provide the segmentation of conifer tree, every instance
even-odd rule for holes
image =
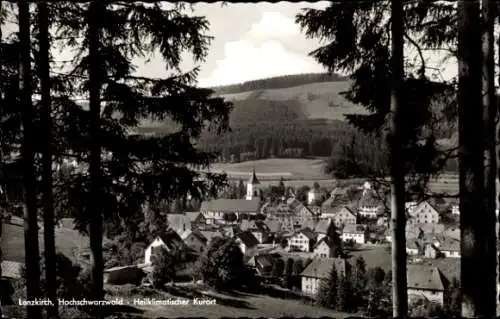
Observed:
[[[225,175],[198,172],[216,158],[214,154],[201,151],[195,147],[195,142],[206,128],[219,133],[227,129],[230,104],[220,98],[212,96],[213,91],[194,87],[198,69],[185,73],[180,72],[181,52],[191,52],[198,63],[204,61],[211,38],[205,34],[209,24],[204,17],[191,16],[183,4],[146,4],[139,2],[110,3],[94,1],[89,4],[65,3],[60,5],[58,38],[67,39],[61,44],[79,51],[73,62],[73,69],[67,76],[73,79],[76,93],[89,96],[89,109],[73,100],[77,122],[66,131],[68,147],[75,158],[89,169],[74,173],[67,185],[68,203],[79,229],[90,234],[94,260],[94,297],[102,296],[102,222],[116,220],[124,231],[130,226],[122,221],[138,218],[143,203],[163,199],[171,200],[190,194],[196,198],[214,194],[225,182]],[[139,76],[134,73],[133,58],[150,54],[157,49],[166,67],[165,77],[160,79]],[[141,127],[150,121],[173,122],[177,126],[163,135],[145,136],[140,133]]]

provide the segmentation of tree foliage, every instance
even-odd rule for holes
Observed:
[[[241,284],[240,271],[244,268],[243,259],[243,254],[235,241],[231,238],[215,237],[208,247],[200,257],[197,263],[197,271],[201,276],[202,280],[208,285],[217,289],[229,289],[237,287]]]

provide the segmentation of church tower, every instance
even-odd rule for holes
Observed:
[[[254,168],[251,176],[247,184],[247,187],[246,200],[251,200],[255,198],[260,198],[261,192],[259,179],[258,181],[255,171],[255,169]]]

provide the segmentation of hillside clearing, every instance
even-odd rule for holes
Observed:
[[[217,293],[209,291],[201,292],[204,298],[217,300],[215,305],[192,305],[193,296],[191,293],[194,289],[177,286],[169,293],[161,292],[153,296],[148,296],[148,298],[155,298],[158,300],[166,300],[170,298],[175,299],[189,300],[189,305],[171,305],[167,306],[153,305],[141,305],[133,304],[133,299],[142,299],[146,297],[142,294],[132,293],[125,287],[115,289],[110,298],[117,297],[122,297],[128,306],[132,306],[141,312],[141,317],[147,318],[201,317],[208,318],[235,317],[240,317],[255,318],[262,317],[266,318],[289,317],[323,317],[344,318],[353,315],[338,312],[319,307],[310,306],[305,304],[299,300],[282,299],[269,296],[238,292],[230,295]],[[199,297],[201,291],[197,289],[195,295]],[[137,291],[138,289],[131,288],[132,291]]]

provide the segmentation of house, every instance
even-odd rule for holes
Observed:
[[[407,287],[408,297],[424,298],[430,301],[443,305],[444,303],[444,292],[448,284],[448,280],[438,268],[439,267],[425,265],[409,264],[407,271]]]
[[[350,208],[348,206],[344,206],[333,216],[333,220],[336,227],[341,228],[346,225],[351,224],[356,224],[357,220],[357,216],[355,212]]]
[[[451,205],[451,213],[454,215],[458,216],[460,215],[459,204],[455,203]]]
[[[461,258],[460,247],[460,240],[453,238],[441,236],[441,237],[431,243],[426,244],[424,253],[425,257],[430,258],[436,258],[440,256],[448,258]]]
[[[407,255],[411,256],[415,256],[420,254],[421,251],[420,244],[417,240],[413,239],[411,239],[406,241],[406,251]]]
[[[315,256],[317,257],[324,258],[330,258],[334,257],[334,246],[331,241],[327,238],[323,238],[318,241],[314,247],[313,251]]]
[[[191,224],[191,229],[198,229],[203,228],[206,223],[206,219],[205,218],[201,212],[186,212],[185,214],[189,220]]]
[[[288,244],[287,248],[289,251],[296,250],[304,252],[310,252],[316,239],[316,234],[309,228],[307,227],[295,232],[292,236],[288,238]]]
[[[234,213],[238,218],[240,214],[254,215],[258,215],[260,208],[260,198],[254,198],[249,200],[243,199],[216,199],[207,201],[203,201],[200,208],[200,211],[203,215],[205,219],[207,224],[215,224],[224,222],[224,214],[230,213]]]
[[[300,275],[301,279],[301,285],[302,293],[309,296],[315,297],[319,289],[321,282],[328,279],[334,266],[339,275],[348,274],[349,270],[349,265],[345,259],[337,258],[316,258],[304,269]]]
[[[248,265],[255,268],[256,272],[260,276],[266,277],[271,275],[274,262],[274,258],[270,255],[266,254],[264,255],[258,255],[254,256],[249,260]]]
[[[318,241],[327,236],[331,227],[333,226],[333,221],[330,219],[321,219],[313,223],[312,228],[313,232],[317,235],[316,240]]]
[[[183,240],[187,247],[189,247],[192,251],[200,253],[204,251],[205,250],[207,246],[208,240],[201,232],[197,230],[192,230],[194,231],[188,231],[181,235],[182,240]]]
[[[358,212],[359,216],[372,219],[376,219],[379,214],[383,209],[383,204],[377,197],[374,192],[371,188],[368,188],[363,191],[363,193],[358,203]]]
[[[252,233],[248,231],[241,231],[243,232],[239,232],[236,236],[236,241],[238,244],[241,250],[244,255],[252,255],[256,250],[258,243],[258,241]]]
[[[322,199],[323,194],[319,188],[313,188],[308,192],[307,197],[307,201],[308,205],[314,205],[319,203]]]
[[[413,211],[414,218],[418,224],[438,224],[439,222],[439,213],[435,207],[428,201],[424,201],[420,203],[419,203],[417,207],[415,207]]]
[[[294,197],[291,198],[287,200],[287,204],[291,210],[295,213],[297,220],[302,224],[308,221],[309,220],[314,219],[316,216],[312,211],[301,202]]]
[[[184,251],[187,247],[179,235],[179,234],[173,231],[169,231],[159,236],[146,248],[145,253],[145,264],[152,264],[152,259],[159,249],[165,249],[170,252],[173,251]]]
[[[300,228],[300,220],[296,213],[286,204],[282,203],[272,209],[268,209],[268,215],[265,221],[266,225],[270,220],[276,223],[279,223],[279,227],[280,231],[284,231],[293,232],[295,229]]]
[[[240,226],[242,231],[250,231],[255,237],[259,242],[260,244],[268,242],[270,235],[270,231],[266,224],[262,221],[255,221],[243,220]]]
[[[165,215],[167,216],[168,225],[169,227],[180,235],[186,231],[191,229],[191,222],[188,216],[182,213],[173,213]]]
[[[355,224],[346,224],[343,228],[341,238],[344,242],[352,240],[353,241],[358,244],[365,244],[368,236],[367,229],[365,225]]]

